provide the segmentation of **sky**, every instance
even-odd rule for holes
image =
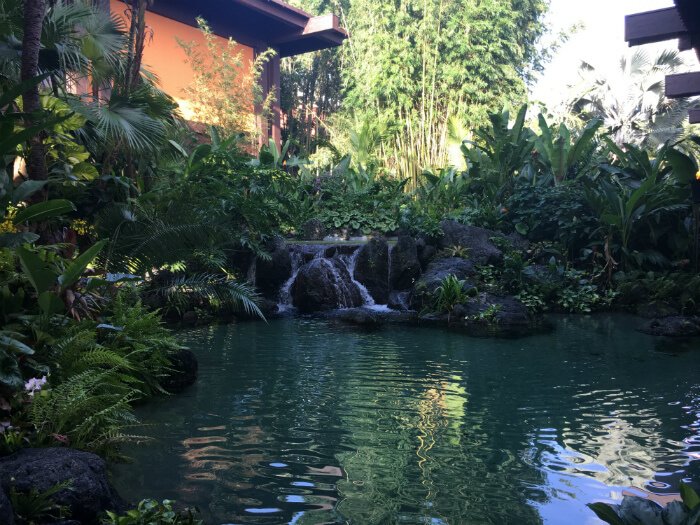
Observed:
[[[531,99],[544,102],[552,107],[558,100],[568,85],[576,82],[578,66],[583,58],[600,69],[614,67],[620,56],[629,48],[624,40],[624,15],[673,6],[673,0],[551,0],[551,8],[548,21],[554,33],[568,30],[575,25],[581,25],[580,29],[560,48],[546,68],[544,73],[531,90]],[[676,47],[676,41],[671,41],[655,46],[644,46],[651,52],[659,48]],[[691,61],[694,55],[690,52],[686,52],[687,60]]]

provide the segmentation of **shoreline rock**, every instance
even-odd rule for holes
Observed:
[[[98,523],[101,515],[108,510],[120,512],[124,510],[124,502],[109,481],[105,461],[97,455],[73,449],[56,447],[41,449],[23,449],[9,456],[0,459],[0,485],[6,496],[13,487],[17,492],[28,493],[33,490],[42,493],[64,482],[69,482],[70,486],[57,492],[52,499],[56,504],[67,507],[71,513],[70,520],[85,524]],[[0,509],[4,508],[0,500]]]

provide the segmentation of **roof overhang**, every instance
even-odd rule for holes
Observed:
[[[339,46],[347,37],[346,31],[340,27],[338,17],[332,14],[313,16],[280,0],[200,0],[196,2],[189,0],[155,0],[148,10],[190,26],[197,27],[196,18],[201,17],[205,19],[215,34],[226,38],[230,37],[242,44],[257,49],[265,49],[269,47],[276,49],[281,58],[317,50]]]
[[[625,40],[632,46],[678,39],[678,46],[681,51],[695,49],[697,55],[700,60],[700,0],[674,0],[675,6],[663,9],[628,15],[625,19]],[[690,97],[700,95],[700,72],[694,72],[667,76],[665,86],[667,96],[673,98]],[[700,110],[690,110],[690,123],[700,123]]]

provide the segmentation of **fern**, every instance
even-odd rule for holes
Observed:
[[[38,444],[50,444],[64,436],[72,447],[94,451],[108,454],[114,445],[114,436],[120,434],[122,429],[138,422],[131,408],[131,402],[141,395],[139,391],[115,380],[115,370],[107,370],[102,372],[88,371],[73,376],[54,388],[42,392],[35,397],[28,410],[29,419],[36,429]]]

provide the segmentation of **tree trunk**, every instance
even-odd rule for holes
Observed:
[[[38,74],[38,66],[41,37],[43,23],[46,12],[46,0],[24,0],[24,30],[22,46],[21,67],[21,78],[23,82],[35,78]],[[29,154],[27,160],[27,169],[30,180],[46,180],[48,176],[45,159],[44,132],[34,135],[29,141]],[[36,116],[41,112],[41,105],[38,86],[34,84],[22,93],[23,109],[26,115],[25,122],[27,127],[36,125]]]

